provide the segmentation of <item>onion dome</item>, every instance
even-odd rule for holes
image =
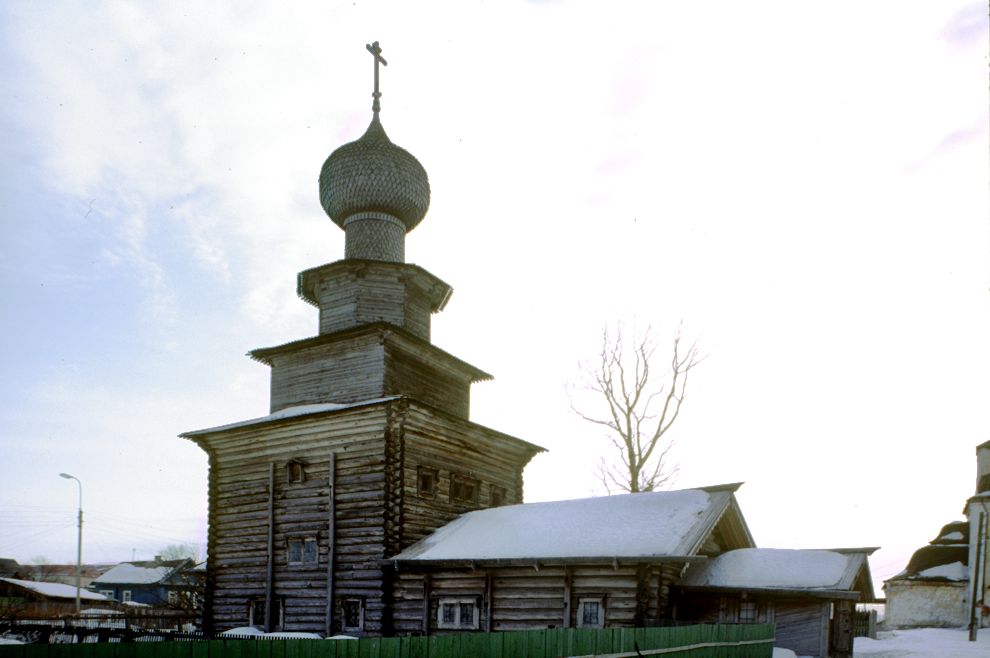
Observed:
[[[325,161],[319,179],[321,205],[332,220],[346,230],[346,224],[351,217],[383,214],[401,221],[407,233],[422,220],[429,208],[430,190],[427,172],[413,155],[390,141],[376,111],[370,125],[361,138],[337,148]]]

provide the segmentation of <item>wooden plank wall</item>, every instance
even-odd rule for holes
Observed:
[[[286,630],[324,630],[329,550],[329,476],[330,452],[336,453],[336,568],[334,575],[337,597],[357,596],[366,599],[365,626],[373,633],[380,628],[382,617],[383,512],[385,499],[384,449],[385,405],[355,409],[344,416],[327,416],[258,428],[246,428],[219,434],[207,439],[214,454],[215,501],[211,503],[211,547],[209,575],[213,588],[210,610],[217,630],[247,624],[249,600],[266,596],[269,478],[270,464],[275,463],[273,558],[274,595],[284,603]],[[317,537],[321,561],[315,565],[287,565],[287,542],[290,537]],[[285,464],[295,458],[306,464],[306,477],[303,483],[288,483]]]

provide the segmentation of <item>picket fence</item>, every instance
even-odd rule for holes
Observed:
[[[662,656],[666,658],[771,658],[774,629],[772,625],[697,625],[693,626],[623,629],[551,629],[526,631],[350,640],[245,640],[237,639],[197,641],[0,645],[0,658],[541,658],[606,656],[612,658],[643,656]]]

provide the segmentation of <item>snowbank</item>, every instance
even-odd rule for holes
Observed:
[[[928,628],[885,632],[881,632],[876,640],[858,636],[854,642],[854,658],[987,658],[990,654],[990,629],[983,629],[979,634],[977,642],[969,642],[967,629],[942,629]]]

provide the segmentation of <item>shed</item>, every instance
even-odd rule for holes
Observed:
[[[853,613],[857,602],[873,602],[874,595],[867,557],[877,548],[813,550],[747,548],[727,552],[703,563],[691,566],[676,588],[681,592],[678,615],[704,622],[733,623],[776,623],[776,646],[793,650],[799,655],[844,658],[852,655]]]

